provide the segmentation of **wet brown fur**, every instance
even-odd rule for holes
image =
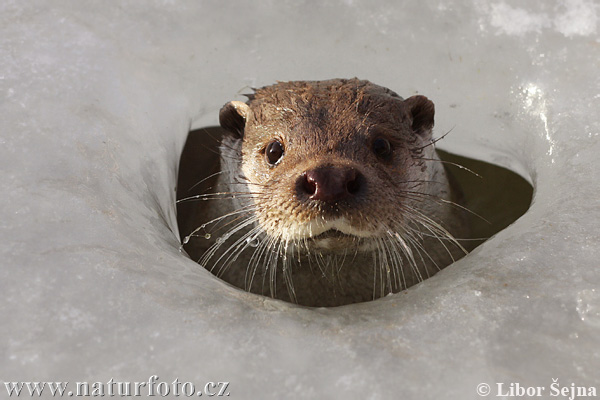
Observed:
[[[431,136],[434,110],[433,103],[423,96],[414,96],[405,100],[390,90],[366,81],[338,80],[283,82],[256,90],[247,103],[227,103],[220,112],[220,124],[231,133],[223,139],[221,150],[223,171],[211,202],[198,202],[203,209],[197,223],[202,229],[194,233],[190,254],[201,255],[200,263],[228,282],[252,292],[311,306],[334,306],[370,300],[404,289],[430,276],[465,253],[452,236],[463,237],[467,234],[460,208],[454,203],[458,197],[449,183],[443,166],[437,158]],[[361,191],[354,196],[331,204],[310,200],[297,187],[298,177],[305,171],[323,166],[356,169],[361,174]],[[325,248],[317,243],[311,230],[337,223],[340,218],[344,218],[344,228],[358,234],[334,235]],[[275,138],[285,146],[285,154],[274,167],[265,161],[265,148]],[[394,152],[389,159],[380,159],[372,150],[372,142],[383,137],[391,143]],[[207,240],[200,234],[210,228],[213,232]]]

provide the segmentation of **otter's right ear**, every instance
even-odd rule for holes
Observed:
[[[434,103],[424,96],[420,95],[415,95],[405,100],[404,103],[407,107],[412,120],[411,127],[415,133],[423,135],[431,135],[431,131],[434,125],[434,120],[435,108]]]
[[[219,114],[219,120],[221,127],[237,136],[237,137],[242,138],[244,134],[244,130],[246,122],[247,121],[251,111],[249,106],[245,103],[238,101],[231,101],[222,107]]]

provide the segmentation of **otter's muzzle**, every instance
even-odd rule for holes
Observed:
[[[353,168],[344,166],[327,166],[308,170],[301,174],[297,181],[296,186],[299,197],[329,203],[335,203],[355,196],[362,190],[364,178],[360,172]]]

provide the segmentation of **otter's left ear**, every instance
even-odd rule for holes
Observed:
[[[219,121],[222,128],[234,134],[239,138],[242,138],[244,134],[245,125],[251,113],[250,107],[245,103],[238,101],[231,101],[222,107],[219,114]]]
[[[409,98],[404,101],[407,110],[412,119],[411,129],[418,134],[423,134],[430,133],[434,125],[435,105],[426,97],[421,95],[417,95]]]

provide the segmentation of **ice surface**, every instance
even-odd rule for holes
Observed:
[[[599,386],[600,349],[599,242],[600,99],[598,3],[592,0],[518,1],[459,1],[199,2],[141,1],[101,2],[4,0],[0,5],[0,190],[0,248],[2,263],[0,270],[0,379],[7,381],[146,381],[154,374],[162,381],[229,381],[231,398],[477,398],[478,383],[517,382],[525,386],[550,386],[554,377],[562,385]],[[178,158],[189,129],[216,124],[219,106],[254,87],[277,81],[355,76],[371,80],[407,96],[419,92],[435,100],[437,135],[455,128],[439,145],[446,150],[510,167],[532,182],[536,191],[532,208],[514,224],[441,273],[408,291],[374,302],[331,309],[306,309],[244,293],[223,283],[179,252],[174,203]]]

